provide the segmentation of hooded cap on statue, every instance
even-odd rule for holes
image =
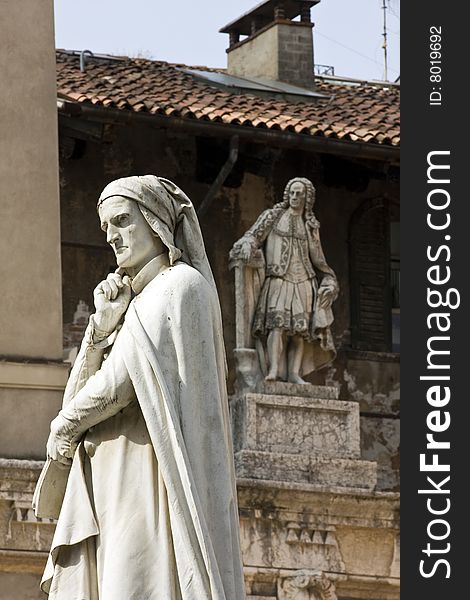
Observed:
[[[216,291],[213,275],[206,254],[199,224],[193,204],[183,191],[172,182],[164,178],[151,175],[134,176],[118,179],[108,184],[100,195],[97,208],[107,199],[114,196],[120,196],[136,201],[142,214],[151,228],[168,248],[170,265],[174,264],[179,259],[198,270]]]

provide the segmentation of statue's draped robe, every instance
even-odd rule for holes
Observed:
[[[73,370],[66,395],[73,396],[75,406],[101,405],[106,418],[91,428],[75,453],[64,500],[42,585],[54,600],[244,600],[235,481],[225,378],[225,359],[218,301],[213,289],[199,272],[182,262],[155,275],[151,261],[138,276],[143,289],[133,300],[107,359],[102,362],[103,350],[92,345],[88,331]]]

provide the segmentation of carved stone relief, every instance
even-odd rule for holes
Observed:
[[[22,501],[14,501],[11,506],[11,510],[10,521],[25,524],[55,524],[56,520],[53,519],[37,517],[35,514],[30,501],[20,502]]]
[[[338,600],[334,583],[321,571],[304,570],[294,572],[290,575],[278,580],[278,600]]]
[[[308,548],[313,555],[311,559],[316,568],[320,570],[326,570],[336,572],[345,572],[345,566],[340,553],[337,540],[334,526],[323,526],[305,525],[294,522],[291,522],[286,525],[286,536],[285,543],[293,547],[298,547],[304,550]]]

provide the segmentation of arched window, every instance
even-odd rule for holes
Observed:
[[[384,352],[399,351],[399,239],[399,222],[398,207],[384,198],[380,198],[367,201],[358,208],[353,215],[350,226],[350,263],[351,315],[351,338],[353,347],[360,350],[367,350]]]

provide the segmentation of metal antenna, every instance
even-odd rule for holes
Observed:
[[[384,38],[382,47],[384,52],[384,80],[388,82],[388,76],[387,53],[387,24],[386,20],[387,8],[387,0],[382,0],[383,4],[382,3],[383,15],[383,38]]]

